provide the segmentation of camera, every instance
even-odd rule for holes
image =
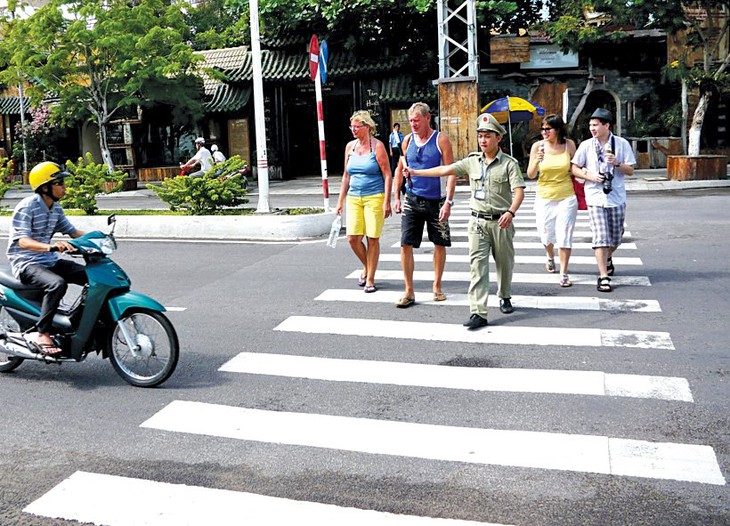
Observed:
[[[601,174],[604,179],[603,182],[603,191],[605,194],[609,194],[612,190],[612,183],[613,177],[614,177],[612,172],[607,172],[609,173],[603,173]]]

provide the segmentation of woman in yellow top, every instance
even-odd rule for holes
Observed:
[[[556,115],[549,115],[542,120],[541,131],[543,140],[535,142],[531,149],[527,175],[531,180],[539,176],[535,206],[537,227],[541,240],[545,247],[547,256],[546,268],[548,272],[555,274],[554,247],[557,243],[559,251],[561,275],[560,286],[569,288],[572,284],[569,277],[568,266],[572,248],[572,240],[577,214],[577,202],[571,178],[570,162],[576,150],[575,142],[567,138],[566,126],[561,117]]]

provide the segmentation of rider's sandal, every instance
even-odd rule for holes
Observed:
[[[39,349],[39,352],[45,356],[53,357],[58,355],[62,353],[62,349],[58,348],[55,344],[39,344],[35,343],[34,345]]]

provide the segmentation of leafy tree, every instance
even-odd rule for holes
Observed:
[[[245,11],[243,5],[233,5],[227,0],[208,0],[197,4],[186,12],[186,23],[191,27],[191,43],[196,50],[213,49],[238,46],[248,43],[250,34],[249,25],[248,2],[245,6]]]
[[[81,2],[52,0],[29,17],[6,19],[3,24],[4,38],[0,47],[0,66],[5,66],[0,79],[9,84],[17,84],[20,78],[30,83],[28,94],[35,103],[53,94],[59,102],[53,107],[54,117],[64,124],[89,117],[99,126],[99,140],[104,163],[114,168],[107,142],[107,127],[112,120],[120,117],[133,106],[168,103],[180,108],[178,118],[193,118],[201,114],[200,91],[193,76],[198,58],[184,41],[188,30],[179,4],[168,0],[85,0]]]
[[[730,55],[720,44],[728,36],[730,18],[726,15],[730,10],[730,0],[596,0],[592,2],[584,2],[583,6],[591,5],[594,11],[605,13],[610,19],[612,24],[622,27],[640,28],[651,27],[665,30],[668,34],[683,37],[685,44],[682,57],[668,68],[668,77],[681,80],[683,87],[682,102],[686,112],[687,87],[699,90],[699,101],[692,118],[689,136],[688,155],[699,155],[701,134],[706,112],[713,98],[728,87],[730,80],[727,69],[730,64]],[[569,0],[570,12],[560,12],[557,4],[552,5],[561,15],[552,21],[544,25],[554,41],[565,49],[582,50],[587,44],[608,38],[621,39],[626,35],[618,31],[609,35],[602,30],[585,24],[576,8],[575,0]],[[692,60],[698,52],[701,58],[698,62]],[[722,12],[726,13],[724,17],[711,16]]]

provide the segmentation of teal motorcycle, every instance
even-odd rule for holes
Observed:
[[[10,372],[27,360],[34,360],[50,364],[76,363],[84,360],[92,352],[109,359],[116,372],[129,384],[141,387],[159,386],[173,374],[179,357],[179,342],[173,325],[163,313],[166,309],[152,298],[131,290],[131,282],[124,270],[109,257],[117,247],[113,232],[115,220],[112,215],[107,223],[113,226],[109,234],[95,230],[68,242],[75,248],[69,255],[85,259],[88,282],[71,305],[61,305],[53,320],[53,341],[63,352],[50,356],[40,353],[38,348],[26,341],[25,334],[33,331],[40,315],[41,290],[23,284],[13,276],[8,266],[0,266],[0,372]]]

